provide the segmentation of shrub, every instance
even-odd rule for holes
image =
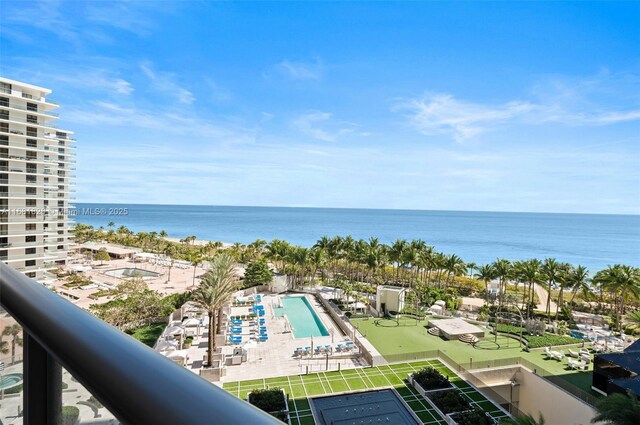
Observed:
[[[286,409],[286,405],[283,393],[280,388],[271,388],[252,391],[249,396],[249,401],[251,404],[268,413],[279,412]]]
[[[471,411],[451,415],[452,419],[459,425],[493,425],[494,421],[489,417],[486,414],[482,409],[475,408]]]
[[[584,340],[567,336],[556,335],[547,333],[544,336],[528,335],[526,329],[518,326],[499,324],[497,326],[498,331],[513,334],[519,336],[522,329],[523,333],[523,338],[527,340],[529,348],[538,348],[547,346],[564,345],[574,344],[583,342]]]
[[[74,406],[62,406],[62,425],[75,425],[78,420],[79,416],[79,409]]]
[[[537,348],[549,346],[566,345],[580,343],[584,342],[584,340],[576,338],[566,336],[562,336],[550,334],[546,334],[545,336],[527,336],[528,346],[530,348]]]
[[[443,391],[430,394],[428,396],[441,411],[446,414],[448,413],[459,412],[470,409],[470,403],[456,390],[452,390],[450,391]]]
[[[415,381],[419,383],[425,390],[431,390],[445,388],[450,387],[450,384],[448,378],[444,376],[433,367],[426,367],[416,372],[415,372],[413,376]]]

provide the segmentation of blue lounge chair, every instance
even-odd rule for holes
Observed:
[[[261,295],[256,295],[255,297],[255,301],[257,302],[261,302]]]
[[[258,313],[259,316],[263,316],[265,315],[265,311],[263,310],[259,310]]]
[[[240,334],[242,333],[242,329],[240,328],[233,328],[229,331],[231,331],[231,333],[236,334]]]
[[[268,336],[267,334],[263,334],[258,337],[258,341],[266,341],[268,340]]]
[[[260,318],[259,320],[259,324],[262,325],[266,324],[265,323],[265,318]]]
[[[232,319],[231,322],[234,325],[242,325],[243,321],[240,319]]]

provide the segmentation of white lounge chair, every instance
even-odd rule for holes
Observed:
[[[586,362],[582,360],[576,360],[571,358],[568,360],[568,364],[569,368],[573,369],[577,369],[586,370],[588,366]]]
[[[579,352],[576,352],[570,349],[568,349],[568,356],[571,357],[577,358],[581,355],[580,354]]]

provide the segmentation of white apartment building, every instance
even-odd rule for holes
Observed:
[[[42,281],[51,275],[46,272],[66,263],[67,253],[71,243],[69,211],[74,176],[74,140],[70,136],[72,132],[59,129],[53,123],[59,116],[52,112],[58,105],[46,99],[52,90],[0,77],[0,260],[31,277]]]

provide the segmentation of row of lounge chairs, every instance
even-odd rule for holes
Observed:
[[[357,348],[353,342],[349,341],[342,344],[336,344],[335,347],[329,344],[323,346],[318,344],[313,350],[311,346],[301,347],[297,347],[294,351],[294,357],[301,357],[315,355],[329,354],[344,352],[344,353],[349,352]]]

